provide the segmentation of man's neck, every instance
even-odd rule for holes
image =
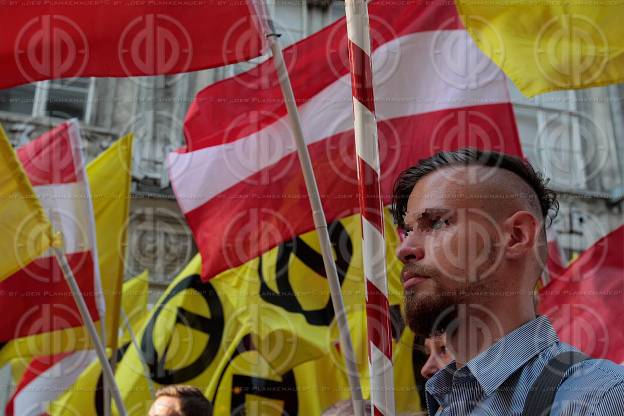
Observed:
[[[477,304],[459,305],[457,311],[457,325],[447,328],[446,339],[456,359],[456,368],[461,368],[472,359],[509,333],[536,317],[533,305],[513,308],[514,300],[509,298],[506,307],[496,308],[488,307]]]

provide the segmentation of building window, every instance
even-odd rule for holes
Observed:
[[[586,109],[578,104],[583,102],[582,92],[574,91],[563,91],[545,94],[529,99],[523,97],[513,84],[509,84],[523,150],[528,160],[550,180],[550,186],[558,190],[599,190],[600,185],[594,180],[596,175],[601,172],[594,167],[604,165],[605,159],[609,157],[609,137],[605,135],[600,125],[593,121]],[[593,147],[588,150],[588,144]]]
[[[95,78],[78,78],[69,80],[59,80],[45,81],[4,90],[0,90],[0,111],[13,113],[36,117],[46,116],[63,119],[76,118],[89,123],[92,119]]]
[[[0,90],[0,111],[22,114],[28,115],[32,115],[36,88],[36,84],[30,84],[8,89]]]

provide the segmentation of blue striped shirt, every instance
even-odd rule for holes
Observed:
[[[425,385],[428,411],[429,415],[452,416],[478,415],[483,416],[506,415],[520,415],[530,388],[550,359],[562,352],[577,350],[573,347],[560,341],[547,317],[540,316],[511,332],[457,370],[454,362],[435,374]],[[607,360],[590,359],[574,365],[566,373],[567,377],[558,389],[550,415],[573,416],[624,415],[624,368]]]

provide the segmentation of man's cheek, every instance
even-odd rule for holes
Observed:
[[[433,261],[436,268],[442,275],[453,280],[464,280],[466,266],[467,260],[465,250],[462,243],[462,237],[461,232],[455,230],[440,232],[434,237],[432,237],[428,247],[428,252],[432,254]]]

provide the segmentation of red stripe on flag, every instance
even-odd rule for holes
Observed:
[[[391,362],[392,358],[392,338],[390,321],[389,316],[389,304],[387,296],[383,293],[369,280],[369,276],[366,276],[367,300],[367,325],[369,345],[369,357],[371,356],[370,351],[370,343],[374,344]]]
[[[12,339],[57,330],[81,326],[83,325],[81,317],[69,288],[63,276],[61,268],[54,257],[44,257],[36,260],[8,278],[0,282],[0,296],[2,300],[3,319],[0,320],[0,342],[5,342]],[[87,304],[89,312],[94,319],[98,318],[96,303],[93,272],[93,260],[90,252],[67,254],[68,261]]]
[[[372,80],[372,67],[370,58],[354,41],[348,40],[349,55],[352,67],[351,73],[352,95],[356,99],[370,111],[374,114],[375,108]]]

